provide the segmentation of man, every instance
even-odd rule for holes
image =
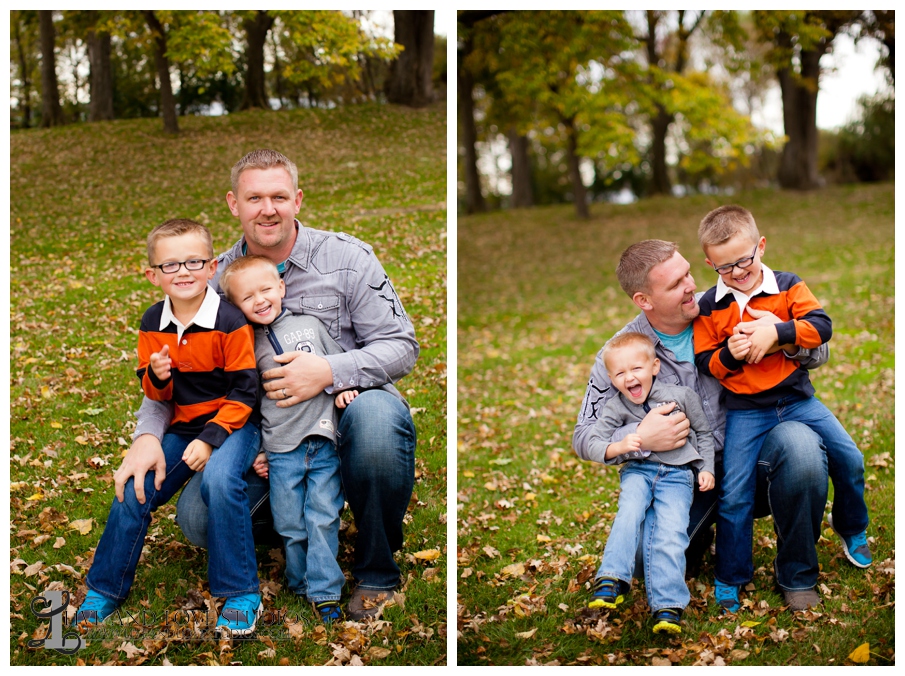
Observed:
[[[763,444],[758,463],[756,517],[772,513],[778,542],[774,570],[777,582],[791,610],[802,610],[820,603],[816,588],[819,569],[816,550],[827,494],[828,479],[826,456],[819,437],[803,424],[788,422],[775,427]],[[658,380],[693,388],[700,395],[705,413],[712,430],[717,458],[717,490],[719,481],[726,420],[720,384],[714,379],[698,372],[694,364],[692,322],[699,313],[696,286],[687,261],[678,253],[676,244],[659,240],[645,240],[624,250],[616,271],[620,284],[642,313],[622,330],[644,332],[654,343],[661,366]],[[613,438],[617,441],[632,432],[642,436],[642,449],[659,452],[682,447],[688,434],[690,424],[682,412],[671,415],[673,406],[655,408],[639,423],[626,426]],[[610,382],[598,352],[573,436],[573,447],[582,459],[613,464],[589,453],[589,439],[599,413],[607,401],[618,393]],[[687,571],[695,570],[712,537],[710,527],[715,521],[717,491],[699,492],[696,487],[688,528],[690,544],[686,553]],[[774,346],[774,350],[786,347],[788,357],[801,361],[804,368],[817,367],[828,359],[828,347],[824,345],[812,351],[788,346]],[[776,316],[759,317],[758,322],[777,322]],[[743,330],[753,330],[754,321],[739,326]]]
[[[331,393],[355,387],[360,393],[342,413],[336,428],[344,491],[358,528],[353,575],[357,584],[349,604],[349,615],[357,620],[377,614],[381,603],[391,599],[401,576],[392,554],[403,542],[402,524],[414,485],[415,428],[407,405],[392,383],[410,372],[420,352],[413,328],[389,280],[369,246],[348,235],[308,229],[295,219],[304,196],[298,187],[296,167],[288,158],[272,150],[258,150],[248,154],[232,168],[232,189],[226,197],[230,212],[239,219],[244,235],[234,247],[219,257],[219,270],[241,255],[260,254],[276,263],[286,286],[285,306],[295,313],[313,315],[322,321],[334,339],[346,350],[343,354],[321,357],[301,350],[275,357],[283,366],[261,373],[266,396],[284,408],[309,399],[322,390]],[[127,480],[134,476],[136,498],[143,503],[143,477],[150,470],[159,478],[166,472],[158,441],[169,422],[169,410],[146,399],[139,411],[133,445],[114,477],[119,499]],[[206,507],[194,482],[190,482],[179,499],[177,521],[193,542],[206,543]],[[252,509],[264,502],[260,482],[248,489]]]

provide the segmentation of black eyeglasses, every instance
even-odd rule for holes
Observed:
[[[757,252],[758,245],[757,244],[751,256],[743,258],[731,264],[723,265],[718,267],[714,267],[714,270],[719,274],[727,274],[732,272],[733,268],[737,267],[741,269],[744,269],[748,267],[752,264]]]
[[[190,260],[179,262],[168,262],[150,267],[160,269],[163,274],[171,274],[176,273],[183,264],[188,271],[200,271],[211,259],[190,259]]]

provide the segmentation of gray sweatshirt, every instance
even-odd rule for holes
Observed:
[[[335,441],[336,411],[333,396],[322,391],[313,398],[290,407],[283,408],[277,407],[277,400],[268,399],[260,389],[260,408],[263,420],[262,425],[263,448],[268,453],[280,453],[292,451],[306,438],[317,435]],[[269,325],[255,325],[255,353],[258,371],[263,372],[281,365],[274,360],[274,355],[294,351],[306,351],[321,356],[341,353],[342,349],[330,336],[323,324],[318,318],[308,315],[295,315],[284,309],[281,315]]]
[[[641,405],[630,402],[621,393],[608,401],[602,409],[588,441],[589,455],[602,458],[610,444],[621,439],[614,439],[614,432],[628,424],[640,422],[651,409],[674,402],[678,403],[674,411],[683,411],[688,418],[691,428],[686,442],[682,447],[669,451],[652,453],[648,450],[636,451],[605,460],[605,464],[620,464],[630,460],[641,460],[656,461],[669,465],[677,466],[691,463],[698,471],[714,472],[714,447],[713,438],[698,393],[687,387],[663,384],[654,379],[647,401]]]

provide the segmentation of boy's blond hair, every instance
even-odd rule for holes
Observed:
[[[650,338],[644,334],[639,332],[623,332],[610,339],[604,346],[602,350],[602,358],[605,366],[609,369],[607,359],[614,351],[631,346],[641,347],[651,361],[657,359],[654,345]]]
[[[758,243],[760,235],[753,216],[747,209],[737,205],[724,205],[709,212],[700,223],[698,234],[699,240],[702,247],[721,245],[733,237],[740,234],[750,237],[752,243]]]
[[[298,191],[298,173],[296,165],[284,155],[276,151],[268,149],[259,149],[248,153],[235,164],[231,171],[231,178],[232,192],[236,194],[239,179],[242,172],[249,169],[257,169],[264,170],[277,167],[285,169],[290,175],[294,191]]]
[[[180,236],[188,234],[198,234],[204,241],[208,250],[207,254],[209,258],[213,258],[213,246],[211,234],[207,227],[195,221],[188,219],[171,219],[155,227],[147,237],[147,253],[149,265],[156,265],[154,258],[157,242],[162,238]]]
[[[624,291],[632,298],[636,292],[648,293],[650,289],[649,282],[649,274],[652,268],[661,263],[670,259],[678,250],[678,244],[654,238],[636,243],[627,248],[622,254],[616,269],[617,278]]]
[[[277,266],[268,258],[264,256],[251,254],[238,258],[228,265],[223,271],[219,279],[219,285],[228,300],[233,301],[230,289],[230,285],[233,277],[238,274],[244,271],[257,266],[265,267],[272,271],[276,281],[279,282],[280,278]]]

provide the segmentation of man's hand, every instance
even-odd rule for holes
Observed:
[[[779,349],[778,342],[778,334],[774,324],[767,326],[759,326],[752,332],[748,338],[750,342],[750,350],[746,358],[747,362],[753,364],[759,363],[766,355]]]
[[[169,345],[164,345],[160,352],[152,353],[150,357],[150,366],[155,375],[159,380],[164,381],[171,377],[171,367],[172,361],[169,355]]]
[[[262,452],[257,455],[255,460],[252,465],[252,468],[258,476],[266,479],[269,478],[269,464],[265,453]]]
[[[727,340],[727,347],[735,360],[745,360],[751,349],[751,345],[748,335],[741,333],[736,333]]]
[[[642,439],[642,447],[653,452],[660,452],[673,450],[683,446],[689,433],[690,423],[683,412],[679,412],[674,415],[670,415],[676,405],[673,401],[672,403],[652,409],[637,426],[637,433]]]
[[[188,445],[183,454],[182,459],[190,469],[197,472],[202,471],[207,463],[213,451],[213,447],[209,444],[196,438]]]
[[[137,501],[141,504],[145,503],[144,481],[148,471],[153,471],[155,476],[154,485],[156,490],[160,490],[166,475],[166,461],[160,442],[157,438],[149,434],[143,434],[134,440],[132,445],[121,465],[114,473],[115,494],[118,501],[123,503],[124,497],[124,487],[130,477],[134,477],[134,488]]]
[[[703,471],[698,474],[699,486],[699,490],[703,492],[709,491],[714,488],[715,484],[715,478],[713,474],[709,472]]]
[[[311,353],[302,351],[295,351],[273,356],[275,361],[285,366],[267,370],[260,375],[265,382],[263,386],[267,397],[277,401],[277,407],[284,408],[311,399],[333,383],[333,375],[328,360]]]

